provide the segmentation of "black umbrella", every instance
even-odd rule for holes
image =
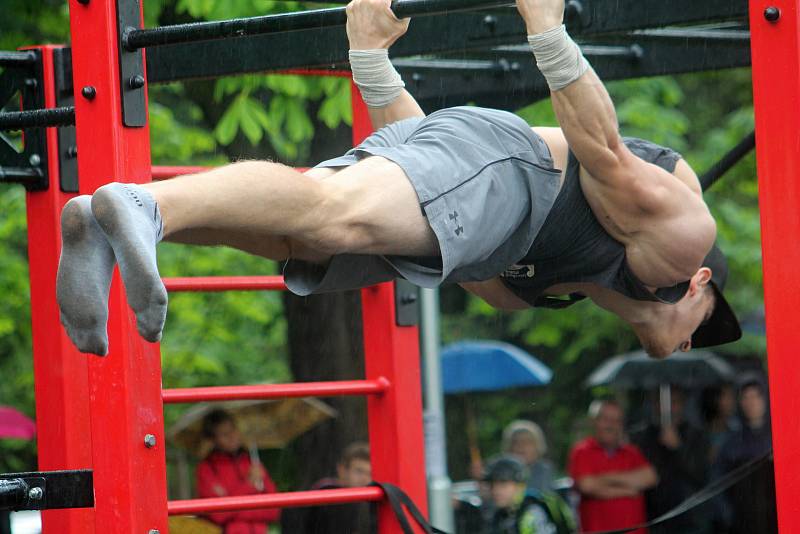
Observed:
[[[670,385],[676,385],[687,389],[709,386],[733,380],[734,369],[723,359],[708,351],[694,351],[676,354],[663,359],[655,359],[649,356],[642,350],[612,357],[596,369],[586,381],[587,386],[611,385],[623,388],[635,388],[650,389],[658,386],[660,390],[661,420],[664,425],[670,424]]]

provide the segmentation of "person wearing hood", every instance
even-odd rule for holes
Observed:
[[[721,447],[714,470],[715,478],[720,477],[732,470],[769,453],[772,447],[771,427],[768,406],[768,394],[766,386],[761,378],[753,375],[747,375],[740,381],[738,398],[741,428],[731,434]],[[777,533],[777,520],[774,470],[773,461],[769,460],[748,476],[735,484],[726,492],[729,527],[727,531],[731,534],[757,533],[762,534]]]
[[[224,410],[214,410],[206,416],[203,422],[203,434],[213,442],[214,448],[197,467],[197,491],[200,498],[220,497],[276,492],[276,487],[261,463],[252,461],[248,452],[243,448],[241,435],[232,416]],[[268,530],[267,524],[279,521],[281,511],[277,508],[213,513],[206,518],[221,526],[225,534],[266,534]]]

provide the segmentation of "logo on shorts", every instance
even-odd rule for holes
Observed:
[[[509,279],[520,279],[533,278],[535,274],[535,270],[534,265],[522,265],[514,264],[507,268],[501,275],[501,277]]]
[[[458,215],[457,210],[449,214],[449,219],[454,222],[457,226],[454,231],[457,236],[461,234],[464,230],[463,226],[459,224],[458,219]]]

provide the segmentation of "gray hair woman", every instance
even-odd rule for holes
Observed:
[[[504,452],[518,457],[527,467],[529,474],[527,484],[528,489],[535,489],[540,492],[552,490],[554,467],[552,463],[544,457],[547,451],[547,444],[545,436],[540,426],[532,421],[526,420],[514,420],[504,430],[503,435],[502,448]]]

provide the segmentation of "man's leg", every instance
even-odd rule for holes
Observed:
[[[129,302],[136,313],[140,333],[148,340],[159,339],[166,311],[166,295],[155,262],[155,246],[163,233],[165,239],[202,244],[223,244],[275,259],[291,256],[312,261],[323,261],[332,254],[348,252],[353,253],[436,255],[438,251],[435,237],[422,213],[415,193],[403,171],[396,165],[382,158],[369,158],[329,176],[330,171],[316,170],[306,176],[282,165],[263,162],[238,163],[197,175],[141,186],[111,184],[98,190],[92,199],[92,211],[113,249],[123,277]],[[67,281],[59,290],[59,302],[67,327],[75,308],[72,304],[75,291],[69,282],[78,279],[69,268],[73,262],[65,262],[65,273],[59,273],[59,281]],[[90,313],[105,318],[105,310]],[[70,332],[73,342],[81,337]],[[69,233],[65,227],[64,233],[65,245]]]

